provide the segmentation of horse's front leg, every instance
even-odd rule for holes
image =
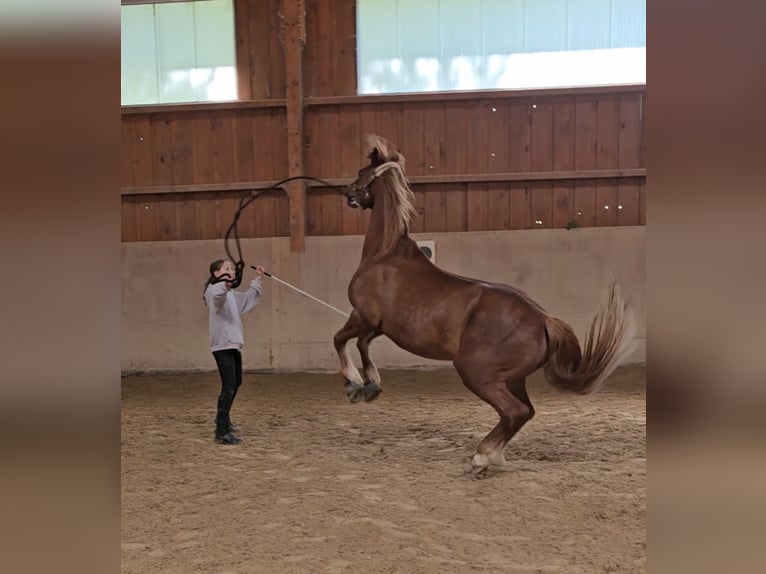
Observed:
[[[357,346],[361,357],[364,376],[364,385],[362,390],[365,401],[370,402],[377,398],[382,391],[380,384],[381,380],[377,367],[371,359],[369,353],[369,346],[372,340],[382,334],[378,331],[372,331],[359,337],[357,341]]]
[[[351,360],[349,359],[346,347],[348,341],[353,338],[357,338],[367,331],[357,311],[354,310],[345,324],[334,336],[334,345],[340,364],[341,373],[345,381],[345,390],[347,398],[352,402],[358,402],[363,397],[364,381],[361,375]]]

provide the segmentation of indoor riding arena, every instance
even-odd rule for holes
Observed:
[[[418,0],[219,0],[152,2],[122,0],[122,571],[127,574],[635,573],[646,570],[645,7],[644,0]],[[242,382],[229,411],[239,444],[218,442],[222,381],[211,348],[212,309],[203,297],[213,260],[239,264],[230,290],[245,293],[263,266],[258,304],[242,316]],[[564,370],[570,378],[598,352],[606,378],[593,393],[568,392],[548,381],[560,348],[547,316],[570,324],[581,349]],[[529,393],[513,410],[496,409],[471,374],[536,360],[529,372],[513,371]],[[336,335],[355,320],[372,328],[368,366],[365,346],[352,336],[346,347],[353,365],[341,366]],[[585,340],[595,316],[594,338],[606,337],[605,302],[621,312],[614,322],[624,335],[620,352]],[[490,436],[513,437],[486,456],[494,463],[476,469]],[[397,240],[388,255],[373,255],[377,232]],[[487,342],[502,321],[506,328],[494,343],[474,344],[467,369],[469,337]],[[488,381],[514,400],[511,380]],[[453,284],[479,295],[464,304]],[[507,345],[536,337],[535,354],[527,347]],[[356,375],[366,391],[349,399]],[[505,303],[475,311],[495,294]],[[420,271],[442,279],[425,287]],[[379,395],[366,394],[369,381],[383,389]],[[623,299],[607,296],[614,280]],[[396,197],[411,209],[389,209]],[[449,328],[436,317],[451,312]],[[438,354],[454,345],[457,355]]]

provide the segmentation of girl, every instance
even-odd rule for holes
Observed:
[[[234,432],[230,419],[230,409],[242,381],[242,369],[241,350],[243,343],[243,333],[241,315],[251,310],[259,301],[262,287],[261,276],[264,270],[260,265],[256,267],[257,277],[252,281],[248,290],[244,293],[231,290],[231,281],[212,283],[215,278],[233,279],[235,272],[231,261],[219,259],[212,262],[209,268],[210,275],[204,287],[203,298],[209,309],[209,335],[211,351],[215,359],[222,383],[221,391],[218,397],[215,436],[215,442],[221,444],[238,444],[242,441]]]

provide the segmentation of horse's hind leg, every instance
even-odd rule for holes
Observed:
[[[347,398],[352,402],[358,402],[364,395],[364,382],[361,375],[348,356],[346,345],[351,338],[358,337],[368,330],[363,326],[362,321],[357,312],[353,311],[346,323],[334,336],[334,346],[339,359],[341,372],[345,381],[345,390]]]
[[[473,372],[467,368],[455,365],[466,387],[483,400],[492,406],[500,416],[499,422],[480,443],[472,460],[472,469],[474,474],[479,474],[491,464],[500,466],[506,464],[502,451],[511,439],[534,414],[534,410],[526,394],[524,377],[514,378],[508,383],[502,380],[496,381]]]
[[[364,381],[363,394],[366,402],[374,401],[382,391],[380,375],[377,368],[369,355],[369,346],[372,340],[382,334],[378,331],[373,331],[359,337],[357,341],[357,346],[361,357],[365,383]]]

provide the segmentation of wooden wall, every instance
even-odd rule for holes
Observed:
[[[645,87],[638,87],[372,96],[356,96],[354,0],[326,0],[307,0],[306,5],[306,41],[303,58],[304,112],[304,174],[339,181],[352,177],[364,163],[363,138],[372,131],[397,143],[407,159],[407,172],[416,195],[418,210],[413,232],[463,231],[563,227],[573,220],[580,226],[644,225],[645,221]],[[143,241],[222,238],[241,194],[287,176],[287,150],[284,58],[281,41],[280,0],[236,0],[237,40],[241,102],[123,108],[122,135],[123,241]],[[309,187],[305,230],[310,235],[358,234],[364,231],[365,214],[347,207],[335,192]],[[279,191],[257,199],[241,221],[240,231],[244,237],[282,236],[290,233],[288,199]]]

